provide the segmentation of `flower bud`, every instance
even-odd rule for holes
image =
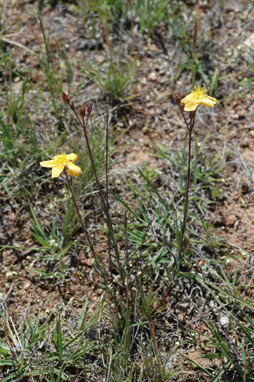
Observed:
[[[182,99],[181,93],[176,93],[175,96],[175,100],[176,104],[180,105],[179,104],[181,103],[181,99]]]
[[[89,103],[87,107],[87,111],[88,117],[89,117],[92,111],[93,105],[92,103]]]
[[[85,116],[86,112],[85,105],[84,107],[83,105],[79,107],[79,112],[82,118],[82,120]]]
[[[62,98],[63,96],[63,100],[66,104],[70,105],[70,99],[67,94],[63,92]]]

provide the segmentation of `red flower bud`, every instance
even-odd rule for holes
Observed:
[[[79,107],[79,112],[82,118],[84,118],[86,113],[85,105],[84,107],[83,105]]]
[[[89,103],[87,107],[87,111],[88,117],[89,117],[92,111],[93,105],[92,103]]]
[[[66,104],[70,105],[70,99],[67,94],[63,92],[62,98],[63,96],[63,100]]]
[[[176,93],[175,96],[175,102],[179,105],[181,103],[181,99],[182,99],[181,93]]]

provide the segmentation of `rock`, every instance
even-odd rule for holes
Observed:
[[[151,72],[148,77],[149,80],[153,82],[157,81],[157,76],[155,72]]]
[[[30,281],[26,281],[23,286],[24,291],[25,290],[29,289],[31,284]]]
[[[249,140],[246,136],[241,143],[240,145],[242,148],[246,148],[249,147]]]
[[[157,46],[154,44],[150,44],[152,45],[149,45],[148,49],[152,52],[157,52],[158,50]]]
[[[82,260],[83,265],[85,265],[89,267],[90,267],[94,264],[95,260],[93,258],[90,258]]]
[[[105,62],[105,57],[101,55],[95,55],[95,58],[98,64],[101,64]]]
[[[237,217],[233,214],[231,215],[229,215],[226,219],[226,225],[231,226],[233,226],[237,220]]]
[[[254,33],[252,33],[244,42],[244,43],[247,47],[252,48],[254,43]]]

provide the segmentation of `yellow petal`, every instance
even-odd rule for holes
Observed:
[[[59,165],[52,168],[52,173],[51,177],[54,178],[59,177],[59,176],[64,169],[64,165]]]
[[[202,98],[201,96],[200,103],[200,104],[210,107],[214,107],[214,106],[216,103],[217,102],[215,98],[208,96],[203,96]]]
[[[197,100],[190,99],[190,100],[184,102],[182,99],[182,101],[184,104],[184,111],[195,111],[197,108],[199,104],[197,101]]]
[[[182,99],[182,103],[184,103],[184,111],[195,111],[197,108],[199,104],[197,95],[192,92],[184,98]]]
[[[192,94],[194,93],[190,93],[190,94],[183,98],[182,101],[184,103],[191,101],[193,101],[194,98],[197,98]]]
[[[77,160],[78,158],[77,154],[73,153],[72,153],[70,154],[69,154],[66,156],[69,161],[73,162]]]
[[[56,161],[54,160],[48,160],[50,161],[46,161],[40,162],[40,166],[50,168],[54,167],[56,165]]]
[[[68,167],[68,174],[71,176],[79,176],[81,172],[81,171],[80,167],[76,165],[71,162],[69,162]]]

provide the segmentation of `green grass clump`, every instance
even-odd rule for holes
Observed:
[[[135,66],[135,62],[130,59],[126,63],[119,61],[118,64],[115,60],[111,60],[105,72],[101,68],[97,69],[93,66],[88,68],[87,76],[93,80],[103,92],[113,103],[117,103],[127,101],[133,97],[131,90],[133,85]]]
[[[65,381],[78,375],[81,378],[92,370],[94,372],[99,371],[98,362],[96,355],[99,350],[99,344],[89,338],[89,331],[97,320],[99,311],[87,320],[87,303],[85,303],[79,320],[76,320],[76,324],[73,328],[62,319],[51,314],[43,321],[40,315],[34,320],[24,315],[22,322],[18,325],[9,318],[7,312],[0,317],[2,327],[6,335],[5,339],[6,343],[0,342],[0,349],[1,357],[0,361],[2,382],[12,381],[39,380],[44,377],[56,382]]]

